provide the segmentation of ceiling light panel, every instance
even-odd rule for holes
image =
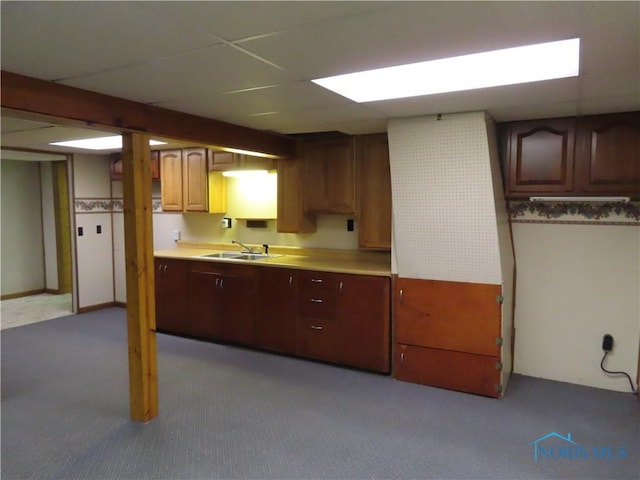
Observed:
[[[118,135],[119,136],[112,136],[91,138],[57,142],[53,142],[49,144],[51,145],[83,149],[94,150],[110,150],[122,148],[122,137]],[[167,143],[154,140],[149,140],[149,145],[163,145]]]
[[[498,50],[372,70],[312,80],[315,83],[359,103],[366,102],[419,96],[533,82],[578,76],[579,70],[580,39],[573,39]]]

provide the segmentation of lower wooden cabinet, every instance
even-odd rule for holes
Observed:
[[[189,293],[189,301],[188,314],[190,331],[192,335],[208,339],[250,345],[255,345],[255,323],[257,303],[257,283],[255,271],[252,267],[234,264],[226,264],[215,262],[190,262],[188,283]]]
[[[188,288],[188,262],[183,260],[155,258],[155,270],[156,329],[164,331],[186,335],[190,334],[189,329],[187,311],[189,303]]]
[[[335,273],[216,262],[156,258],[156,305],[158,330],[210,340],[233,343],[385,373],[390,373],[390,278],[386,277]]]
[[[268,350],[285,353],[294,353],[296,349],[296,309],[297,287],[297,271],[284,268],[257,268],[258,286],[258,307],[256,322],[256,346]]]
[[[499,356],[490,356],[402,344],[397,344],[394,356],[395,377],[399,380],[428,385],[492,397],[497,397],[501,394],[499,387],[500,383],[501,365]]]
[[[299,276],[297,353],[302,356],[382,372],[390,372],[390,279],[385,277],[305,271]]]
[[[498,285],[402,278],[396,278],[394,284],[394,376],[401,380],[495,397],[501,393],[501,298],[502,287]]]

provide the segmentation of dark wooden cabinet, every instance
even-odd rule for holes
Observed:
[[[299,277],[297,340],[297,353],[302,356],[382,372],[388,372],[390,368],[389,352],[390,348],[390,294],[389,279],[385,277],[366,276],[309,271],[302,271]]]
[[[579,191],[596,194],[603,193],[635,196],[640,195],[640,112],[586,117],[578,123],[578,138],[580,142],[577,148],[580,161],[576,163],[576,171],[577,187]]]
[[[258,284],[258,303],[256,321],[256,341],[258,347],[273,351],[291,354],[295,353],[296,337],[296,310],[297,288],[297,271],[284,268],[257,268]]]
[[[501,373],[501,285],[496,285],[402,278],[395,278],[394,288],[394,376],[401,380],[496,397],[500,395]]]
[[[188,313],[190,328],[194,335],[208,339],[250,345],[255,344],[255,323],[257,303],[257,283],[254,269],[249,266],[211,262],[190,262],[188,284],[190,297]]]
[[[390,372],[390,279],[386,277],[303,270],[210,261],[180,260],[156,258],[156,295],[157,327],[162,331],[216,341],[233,343],[385,373]]]
[[[509,193],[538,193],[542,192],[565,193],[573,190],[573,176],[575,133],[575,119],[557,119],[556,120],[517,122],[509,126],[508,133],[508,150],[509,154],[508,187]]]
[[[358,231],[360,248],[391,250],[392,198],[388,140],[386,132],[381,134],[364,135],[356,137],[357,165],[357,187],[359,198],[358,213],[359,225]]]
[[[303,160],[299,155],[295,158],[278,160],[277,165],[277,231],[283,233],[314,233],[317,229],[316,219],[314,215],[306,214],[303,207]]]
[[[191,335],[189,328],[187,315],[189,302],[188,279],[188,261],[175,259],[156,258],[154,262],[155,266],[155,288],[156,310],[156,326],[158,330],[187,335]]]
[[[245,170],[271,170],[275,168],[275,163],[273,159],[269,158],[231,152],[210,150],[208,169],[212,171]]]
[[[348,136],[304,141],[303,155],[304,181],[303,199],[304,211],[308,213],[339,214],[355,214],[357,210],[356,197],[356,175],[355,138]]]
[[[117,154],[111,154],[111,180],[122,180],[123,167],[122,162],[121,156],[118,152]],[[150,151],[151,163],[151,172],[152,180],[160,180],[160,170],[159,151]]]
[[[511,123],[505,126],[506,137],[507,175],[506,190],[507,196],[515,198],[534,196],[598,196],[606,195],[639,197],[640,193],[640,112],[628,112],[618,114],[598,115],[572,118],[546,119]]]

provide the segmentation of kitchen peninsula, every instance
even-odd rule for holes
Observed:
[[[200,339],[241,345],[385,373],[390,373],[390,301],[391,264],[389,252],[369,252],[272,246],[268,249],[273,256],[257,260],[211,257],[205,255],[238,250],[236,245],[179,242],[176,249],[155,251],[157,329],[161,332],[183,335]]]

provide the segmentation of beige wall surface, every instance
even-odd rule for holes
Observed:
[[[2,295],[21,293],[45,288],[44,254],[40,175],[38,162],[3,160],[0,166],[1,188],[1,291]]]
[[[626,371],[635,381],[638,361],[638,341],[640,333],[640,229],[636,226],[612,225],[586,225],[515,223],[513,229],[517,268],[517,282],[515,320],[516,333],[514,371],[525,375],[620,391],[631,391],[625,376],[609,376],[600,370],[602,336],[608,333],[614,337],[614,346],[605,363],[605,368],[614,371]]]

